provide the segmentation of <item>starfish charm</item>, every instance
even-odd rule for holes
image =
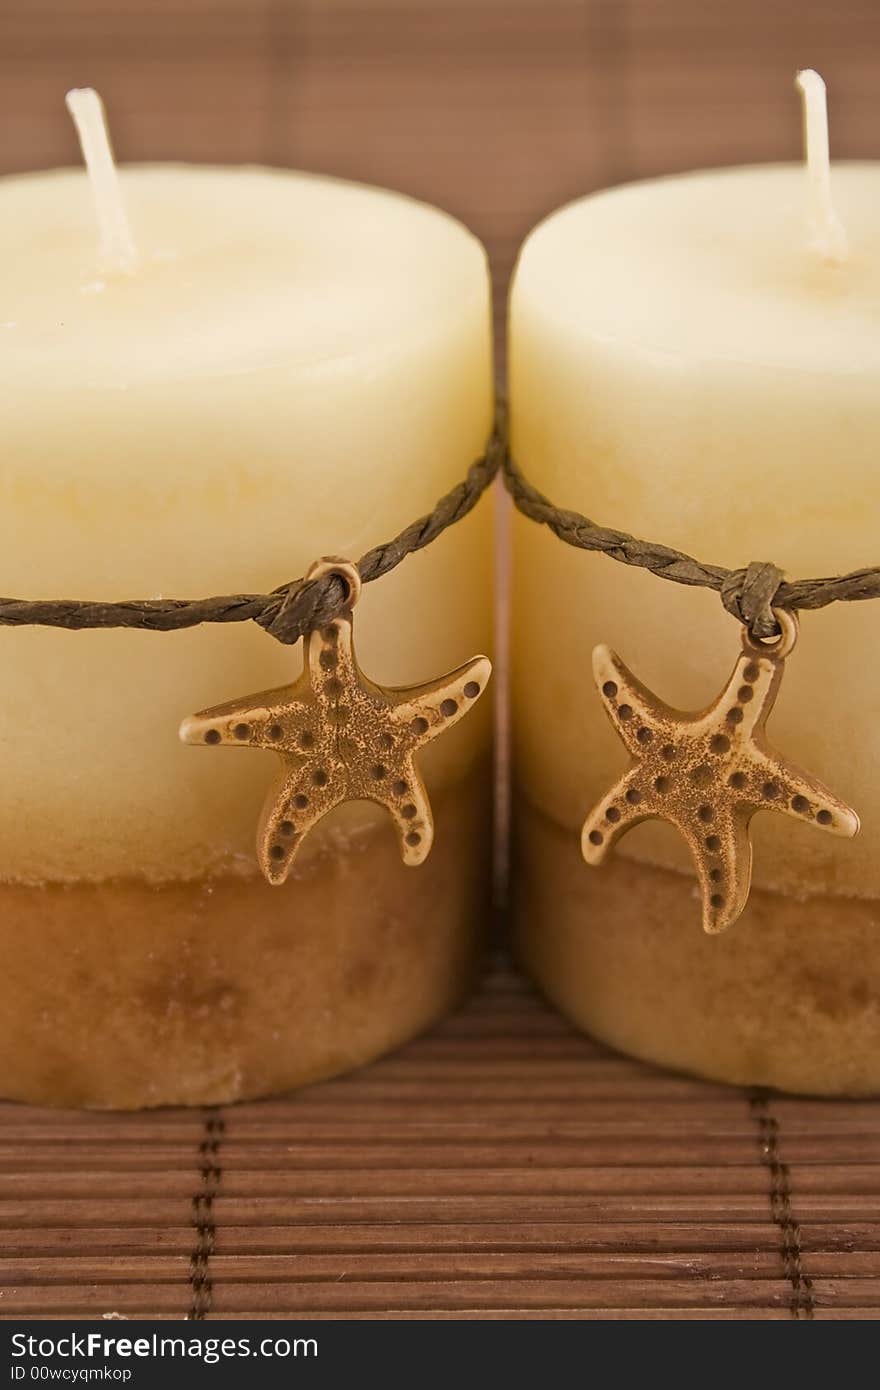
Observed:
[[[284,883],[303,838],[316,823],[344,801],[369,800],[384,806],[394,820],[405,865],[418,865],[426,859],[434,839],[430,802],[413,757],[416,751],[462,719],[486,687],[492,669],[489,660],[481,655],[435,681],[407,688],[383,688],[365,677],[356,660],[353,643],[351,610],[360,595],[361,581],[357,568],[346,561],[320,560],[308,570],[307,579],[334,572],[349,586],[349,611],[306,637],[303,672],[293,684],[217,706],[182,721],[180,739],[189,744],[223,744],[273,750],[280,756],[283,772],[268,796],[257,833],[257,857],[264,875],[273,886]]]
[[[774,752],[765,739],[765,725],[779,691],[786,658],[797,639],[796,619],[780,610],[781,638],[772,646],[755,642],[743,631],[743,651],[724,690],[704,713],[683,713],[668,707],[644,687],[607,646],[596,647],[593,656],[594,675],[610,719],[633,759],[630,767],[586,820],[582,833],[582,853],[588,864],[599,865],[615,842],[636,824],[651,817],[668,820],[680,831],[693,855],[702,894],[704,931],[717,934],[735,922],[744,910],[750,890],[752,856],[748,824],[759,809],[777,810],[843,837],[853,837],[859,829],[858,815],[824,786]]]

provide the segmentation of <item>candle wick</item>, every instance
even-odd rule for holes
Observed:
[[[797,73],[796,84],[801,93],[803,105],[805,151],[809,196],[809,215],[814,246],[825,260],[840,263],[847,259],[848,239],[844,228],[834,209],[831,194],[831,172],[826,84],[815,70],[807,69]]]
[[[90,88],[70,90],[66,96],[66,103],[76,127],[93,194],[99,231],[101,260],[106,270],[127,273],[136,269],[139,257],[123,201],[118,171],[112,151],[103,103],[97,92]]]

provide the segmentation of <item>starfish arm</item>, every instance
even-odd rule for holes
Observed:
[[[727,929],[740,917],[748,899],[752,873],[752,853],[748,830],[749,808],[730,808],[707,825],[697,822],[677,819],[673,821],[685,840],[691,853],[697,874],[702,901],[702,924],[706,934],[717,934]]]
[[[284,884],[303,839],[312,827],[345,799],[345,786],[338,773],[326,773],[311,761],[294,770],[288,766],[274,784],[264,805],[257,832],[257,856],[260,868],[271,885]]]
[[[427,743],[463,718],[486,688],[491,674],[491,663],[487,657],[481,655],[470,660],[452,672],[425,685],[391,689],[387,693],[393,701],[395,722],[410,730],[413,748]]]
[[[657,809],[645,794],[642,770],[638,766],[628,770],[589,814],[582,828],[581,843],[583,859],[593,867],[601,864],[618,839],[637,824],[657,814]]]
[[[593,651],[593,674],[607,713],[621,740],[634,757],[641,757],[658,721],[668,717],[670,712],[629,670],[615,653],[605,645],[599,645]]]
[[[753,752],[752,763],[753,770],[750,774],[750,801],[755,808],[773,810],[814,825],[828,833],[850,839],[858,833],[860,825],[858,814],[818,780],[796,766],[767,753],[762,747]]]
[[[306,728],[310,720],[311,707],[301,697],[302,685],[301,680],[293,684],[212,707],[184,719],[178,729],[181,742],[191,745],[226,745],[277,749],[287,744],[289,728]]]
[[[317,696],[325,695],[331,704],[335,703],[344,689],[356,685],[358,674],[353,641],[353,625],[350,617],[342,616],[321,629],[312,631],[306,636],[305,666],[308,671],[311,687]]]
[[[739,658],[723,691],[713,704],[710,718],[734,740],[742,744],[763,728],[777,696],[784,668],[784,662],[769,656],[745,652]]]
[[[401,777],[394,779],[382,793],[374,794],[373,798],[387,810],[393,821],[397,832],[402,858],[406,866],[416,866],[424,862],[431,850],[434,832],[432,812],[428,795],[418,769],[410,757],[404,765]]]

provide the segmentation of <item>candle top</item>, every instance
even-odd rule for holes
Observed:
[[[317,176],[264,169],[145,165],[120,170],[121,189],[138,246],[138,262],[127,275],[106,274],[97,257],[94,200],[85,170],[65,170],[0,179],[0,349],[4,391],[40,378],[43,387],[119,386],[190,375],[236,374],[279,365],[304,373],[353,369],[361,361],[438,332],[467,301],[485,311],[485,254],[479,242],[451,216],[399,194]]]
[[[834,164],[834,203],[848,234],[849,250],[843,262],[819,255],[804,234],[807,193],[803,165],[770,165],[686,174],[627,185],[580,199],[552,215],[531,234],[521,253],[513,293],[514,311],[551,323],[557,333],[619,345],[625,351],[686,360],[761,363],[793,368],[875,373],[880,372],[880,162]]]

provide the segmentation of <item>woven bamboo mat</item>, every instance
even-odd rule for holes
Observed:
[[[880,1314],[880,1104],[759,1097],[658,1072],[610,1054],[567,1028],[520,980],[499,968],[468,1007],[426,1037],[360,1073],[280,1099],[211,1111],[106,1116],[0,1106],[0,1312],[9,1318],[185,1317],[866,1319]]]

